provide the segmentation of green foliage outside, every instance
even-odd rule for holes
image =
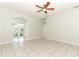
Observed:
[[[20,31],[15,31],[13,34],[14,37],[19,37],[24,36],[24,29],[20,29]]]

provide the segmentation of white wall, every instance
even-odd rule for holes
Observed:
[[[29,39],[35,39],[43,37],[42,36],[42,26],[40,21],[42,20],[38,19],[31,19],[30,21],[29,19],[28,31],[29,31],[28,36]],[[32,16],[32,18],[33,18],[33,17]]]
[[[70,11],[60,15],[52,16],[48,18],[47,23],[44,28],[44,32],[47,39],[52,39],[53,40],[60,41],[72,44],[79,45],[79,8],[75,8],[77,9],[74,9]]]
[[[39,29],[40,28],[40,21],[33,17],[29,17],[28,13],[27,15],[22,14],[20,12],[17,12],[17,11],[13,11],[14,10],[8,9],[8,8],[0,7],[0,44],[4,44],[4,43],[10,42],[12,38],[12,32],[11,31],[12,31],[12,23],[13,23],[14,18],[19,17],[23,18],[27,20],[27,24],[26,24],[26,36],[27,38],[26,39],[29,40],[29,39],[35,39],[35,38],[38,38],[41,35],[41,32],[40,32],[41,30]],[[28,16],[27,15],[28,15]]]

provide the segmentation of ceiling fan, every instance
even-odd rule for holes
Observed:
[[[48,8],[50,4],[50,2],[45,3],[47,4],[43,4],[43,6],[36,5],[36,7],[40,8],[41,9],[36,12],[40,12],[43,11],[46,15],[48,12],[48,10],[55,10],[55,8]]]

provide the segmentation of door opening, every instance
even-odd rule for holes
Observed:
[[[21,23],[17,24],[14,24],[13,27],[13,45],[14,47],[18,46],[22,46],[24,42],[24,24],[19,24]]]

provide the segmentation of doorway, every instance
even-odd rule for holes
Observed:
[[[13,27],[13,41],[12,39],[13,43],[13,46],[16,47],[22,46],[24,43],[24,26],[25,28],[24,24],[19,24],[21,23],[17,24],[14,24]]]

